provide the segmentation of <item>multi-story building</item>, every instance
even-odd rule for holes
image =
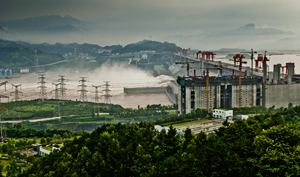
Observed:
[[[178,85],[178,109],[179,113],[188,113],[192,111],[196,110],[196,108],[207,109],[207,108],[211,111],[215,108],[224,108],[239,107],[239,79],[234,77],[210,77],[209,81],[208,93],[207,91],[207,82],[206,78],[202,77],[178,77],[177,81]],[[241,91],[241,107],[249,107],[253,106],[262,105],[263,101],[263,91],[262,87],[263,85],[263,81],[261,77],[256,77],[252,78],[242,78]],[[207,99],[207,92],[209,97]]]
[[[216,109],[215,109],[213,111],[213,117],[215,118],[224,119],[228,118],[230,120],[234,119],[233,118],[233,110]]]

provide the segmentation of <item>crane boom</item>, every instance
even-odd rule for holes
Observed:
[[[208,67],[190,67],[188,68],[195,69],[206,69],[206,103],[207,111],[209,111],[209,70],[221,70],[222,72],[222,68],[209,68],[209,62],[207,66]],[[186,68],[185,66],[181,66],[182,68]]]

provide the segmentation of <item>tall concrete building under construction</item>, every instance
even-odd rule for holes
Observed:
[[[239,82],[238,78],[230,77],[209,77],[209,81],[208,94],[207,93],[207,88],[206,79],[202,77],[177,77],[177,83],[179,84],[178,101],[178,111],[181,113],[188,113],[195,110],[196,108],[207,109],[211,110],[214,108],[222,108],[239,107]],[[241,107],[249,107],[258,105],[262,105],[263,99],[263,89],[262,78],[258,77],[253,78],[242,78],[241,103]]]
[[[299,95],[296,90],[300,90],[299,77],[294,72],[294,63],[287,63],[286,68],[286,73],[281,73],[282,68],[281,64],[274,65],[273,72],[266,73],[267,66],[264,62],[263,71],[247,74],[251,69],[248,67],[243,67],[242,70],[241,75],[234,75],[234,70],[239,74],[238,67],[234,66],[226,67],[222,67],[223,75],[206,77],[203,68],[207,68],[217,62],[200,59],[200,63],[192,64],[195,60],[194,58],[184,56],[174,55],[175,60],[181,59],[181,62],[176,62],[182,66],[175,66],[175,64],[169,68],[170,72],[175,71],[177,72],[172,74],[178,74],[177,84],[173,84],[172,90],[177,90],[177,95],[178,113],[183,114],[188,113],[197,109],[198,108],[211,110],[215,108],[247,107],[255,106],[262,105],[260,106],[270,107],[274,105],[276,108],[283,107],[287,107],[289,103],[296,105],[300,105],[300,93]],[[194,76],[189,76],[185,70],[186,75],[179,74],[179,68],[185,68],[189,67],[189,69],[197,68],[201,68],[194,65],[202,65],[202,69],[203,70],[198,69],[197,73],[201,73],[201,76],[196,76],[196,70],[194,70]],[[252,72],[256,69],[252,68]],[[232,74],[228,74],[231,70]],[[183,64],[188,64],[189,66],[187,66]]]

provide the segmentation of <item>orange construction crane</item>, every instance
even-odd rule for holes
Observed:
[[[207,111],[209,111],[209,70],[223,70],[220,68],[209,68],[209,62],[207,66],[208,67],[188,67],[191,69],[206,69],[206,101]],[[181,68],[188,68],[185,66],[181,66]]]
[[[230,64],[222,64],[221,60],[219,64],[220,65],[214,64],[212,65],[215,66],[219,68],[220,72],[220,76],[222,76],[223,66],[229,66],[234,67],[234,65]]]
[[[258,52],[254,51],[253,50],[252,48],[251,51],[252,52],[240,52],[243,53],[250,53],[251,55],[251,76],[253,79],[253,66],[254,52],[255,54]]]
[[[246,61],[242,61],[243,58],[245,58],[243,55],[237,54],[233,57],[233,61],[238,62],[239,62],[239,109],[241,106],[241,79],[242,67],[242,63],[246,64],[247,63]]]
[[[175,64],[187,64],[187,66],[185,67],[182,66],[182,68],[187,68],[187,76],[189,76],[189,69],[191,69],[195,67],[190,67],[189,64],[192,63],[198,63],[201,61],[188,62],[189,61],[185,62],[182,62],[176,61]]]

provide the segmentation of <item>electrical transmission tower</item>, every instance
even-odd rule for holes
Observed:
[[[61,84],[59,83],[56,84],[54,83],[51,84],[55,86],[55,90],[53,90],[50,92],[52,95],[53,91],[55,92],[55,94],[54,99],[58,100],[59,98],[59,93],[58,95],[59,91],[59,90],[58,86]]]
[[[80,100],[81,102],[85,102],[89,101],[87,99],[87,93],[88,91],[86,89],[87,85],[85,85],[85,82],[87,82],[87,80],[85,80],[85,77],[79,77],[82,79],[78,81],[80,82],[78,83],[82,83],[81,84],[77,86],[80,87],[80,90],[77,91],[80,92]]]
[[[0,101],[1,103],[1,98],[7,98],[9,101],[9,97],[5,95],[0,94]],[[6,90],[6,85],[8,81],[6,81],[1,83],[0,82],[0,86],[4,85],[5,87],[5,92]],[[1,107],[0,106],[0,108],[1,108]]]
[[[39,97],[43,102],[45,98],[46,99],[47,99],[47,95],[46,90],[47,87],[45,85],[46,81],[45,83],[45,79],[44,74],[41,74],[39,78],[38,78],[40,82],[37,82],[41,84],[39,87],[36,87],[40,89]]]
[[[59,83],[60,85],[60,89],[59,87],[60,92],[61,100],[66,100],[67,98],[66,93],[65,89],[66,91],[65,85],[67,85],[63,82],[67,79],[63,78],[65,77],[60,75],[59,77],[61,78],[57,80],[59,81],[57,82],[61,82]]]
[[[15,87],[15,91],[10,93],[12,96],[14,93],[14,99],[13,99],[16,103],[14,105],[14,113],[13,120],[15,120],[15,118],[21,119],[20,118],[22,117],[20,116],[21,108],[19,107],[18,100],[22,99],[19,97],[20,93],[23,97],[23,92],[21,92],[17,89],[20,87],[21,89],[21,84],[17,85],[11,84],[13,88],[14,87]]]
[[[104,86],[104,89],[102,90],[104,93],[104,95],[102,95],[104,98],[104,103],[106,104],[110,104],[111,102],[110,96],[111,97],[113,96],[111,95],[110,94],[111,90],[109,90],[109,86],[111,85],[107,84],[111,81],[103,81],[106,83],[102,86]]]
[[[15,87],[15,91],[10,93],[11,97],[13,93],[15,97],[14,96],[14,101],[19,101],[17,100],[21,99],[19,96],[20,93],[23,97],[23,92],[20,92],[18,89],[18,87],[22,88],[21,87],[22,84],[17,85],[12,84],[11,83],[12,87]]]
[[[99,88],[101,88],[101,85],[97,86],[92,85],[92,87],[96,88],[95,89],[95,93],[94,91],[95,95],[95,97],[94,97],[96,105],[96,107],[94,107],[94,111],[95,113],[97,109],[97,113],[99,113],[99,104],[98,106],[99,102],[99,98],[100,99],[102,98],[98,96],[98,92],[99,94],[98,89]]]
[[[94,96],[95,102],[95,103],[99,103],[99,99],[100,99],[102,98],[98,96],[99,90],[98,92],[98,88],[101,88],[101,85],[97,86],[92,85],[92,87],[96,88],[95,89],[95,93],[94,91],[95,95],[95,98]]]
[[[85,85],[85,82],[87,82],[87,80],[85,80],[85,77],[79,77],[82,79],[78,81],[80,82],[78,83],[82,83],[81,84],[77,86],[80,87],[80,90],[77,91],[80,92],[80,97],[81,105],[85,106],[86,105],[88,100],[87,97],[87,93],[88,91],[86,89],[87,85]]]

